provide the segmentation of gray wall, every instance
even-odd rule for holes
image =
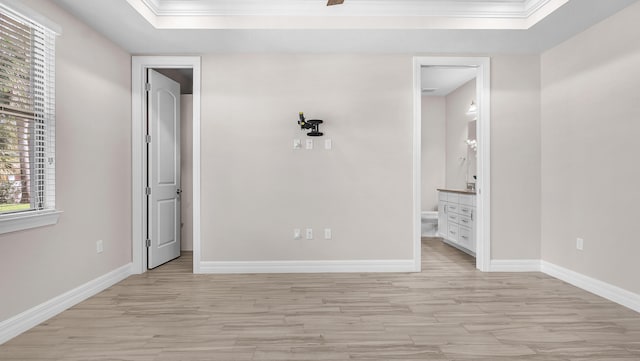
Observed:
[[[56,39],[56,207],[64,212],[57,225],[0,235],[0,320],[6,319],[131,262],[131,94],[130,55],[48,1],[26,0],[25,4],[51,19],[63,28],[63,34]],[[104,240],[104,253],[96,254],[96,241],[100,239]]]
[[[436,189],[445,187],[446,149],[446,98],[442,96],[422,96],[422,149],[421,154],[422,174],[421,183],[422,211],[436,211],[438,204],[438,195]]]
[[[640,134],[640,81],[640,3],[636,3],[628,8],[542,55],[542,256],[544,260],[609,283],[639,294],[640,254],[638,207],[640,201],[638,155],[638,138]],[[584,251],[578,251],[575,246],[577,237],[584,237]]]
[[[207,55],[202,58],[202,260],[208,261],[307,260],[412,259],[412,57],[404,55],[364,55],[250,54],[246,55]],[[309,119],[318,118],[325,121],[321,128],[326,136],[315,140],[314,150],[292,150],[292,140],[307,137],[296,123],[299,111],[303,111]],[[315,241],[293,240],[293,228],[314,228]],[[321,230],[326,227],[333,228],[333,240],[322,240]],[[324,150],[323,139],[333,139],[333,151]]]
[[[182,184],[181,207],[182,226],[181,233],[181,250],[186,251],[193,251],[193,176],[192,178],[193,165],[193,96],[183,94],[181,97],[181,180]]]
[[[540,259],[540,146],[541,142],[540,127],[540,56],[493,56],[492,60],[491,87],[491,258],[512,260],[531,259]]]

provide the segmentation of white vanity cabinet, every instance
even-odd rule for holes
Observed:
[[[438,234],[446,242],[474,256],[476,251],[475,228],[475,211],[476,197],[474,193],[439,189],[438,226]]]

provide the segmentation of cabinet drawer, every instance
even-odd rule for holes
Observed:
[[[459,214],[472,218],[472,216],[474,208],[470,206],[466,205],[459,205]]]
[[[458,223],[459,221],[460,215],[459,215],[455,213],[448,213],[448,217],[447,218],[448,222]]]
[[[459,213],[460,206],[456,203],[447,203],[447,214],[458,213]]]
[[[470,228],[464,227],[460,226],[462,227],[458,227],[459,237],[458,242],[459,240],[460,246],[461,245],[470,250],[474,252],[475,252],[475,249],[473,249],[473,235]]]
[[[458,242],[459,234],[459,228],[457,224],[451,224],[451,222],[448,226],[448,235],[447,239],[448,239],[454,242]]]
[[[473,223],[472,219],[470,217],[462,215],[459,215],[458,217],[458,221],[459,225],[468,227],[472,227]]]

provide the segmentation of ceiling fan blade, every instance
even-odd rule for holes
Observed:
[[[328,0],[327,5],[328,6],[343,4],[344,2],[344,0]]]

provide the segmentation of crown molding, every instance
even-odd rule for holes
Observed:
[[[346,1],[344,5],[333,7],[326,7],[323,0],[269,0],[127,0],[128,3],[156,28],[165,29],[528,29],[570,0],[518,0],[486,1],[452,0],[372,0]]]

